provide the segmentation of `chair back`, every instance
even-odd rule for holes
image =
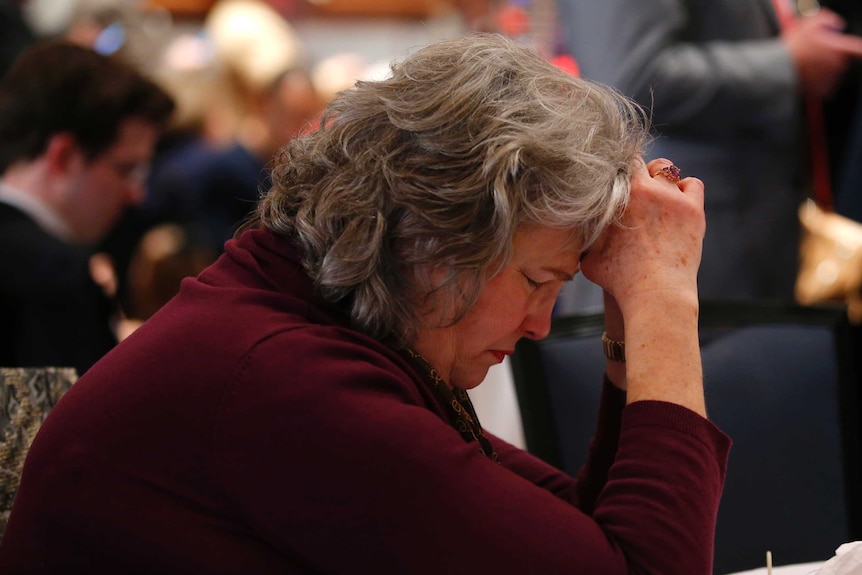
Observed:
[[[849,325],[844,307],[799,307],[756,302],[701,302],[700,331],[705,391],[709,417],[733,439],[725,487],[720,505],[715,540],[715,573],[726,573],[761,566],[767,549],[780,564],[827,560],[841,543],[862,538],[862,444],[860,440],[860,328]],[[521,410],[527,450],[573,475],[583,463],[594,428],[604,362],[601,343],[602,315],[555,317],[550,336],[541,342],[522,340],[512,358],[513,378]]]
[[[5,528],[19,483],[26,454],[39,428],[50,410],[78,378],[75,368],[55,367],[41,367],[39,368],[0,368],[0,538]]]

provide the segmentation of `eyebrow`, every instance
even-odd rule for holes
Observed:
[[[560,280],[564,282],[568,282],[573,280],[575,276],[580,270],[580,266],[579,265],[573,274],[569,274],[569,273],[561,269],[554,267],[542,267],[541,269],[546,272],[550,273]]]

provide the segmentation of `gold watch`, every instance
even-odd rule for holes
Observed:
[[[625,356],[625,342],[610,339],[605,331],[602,335],[603,350],[606,358],[613,361],[624,362],[626,361]]]

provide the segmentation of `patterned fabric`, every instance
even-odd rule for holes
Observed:
[[[47,367],[45,368],[0,368],[0,538],[5,528],[19,482],[25,457],[36,433],[50,410],[62,396],[78,378],[75,368]]]
[[[484,434],[473,405],[466,391],[455,387],[450,388],[437,371],[424,357],[410,349],[406,349],[407,354],[419,363],[424,369],[433,386],[434,390],[449,410],[450,422],[455,429],[459,432],[464,440],[468,442],[475,441],[479,444],[479,450],[483,455],[500,464],[499,457],[493,446]]]

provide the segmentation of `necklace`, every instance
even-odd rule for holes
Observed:
[[[471,401],[466,391],[459,388],[453,388],[448,385],[433,366],[419,354],[407,348],[407,353],[424,367],[426,374],[433,385],[433,389],[448,407],[451,425],[458,431],[466,442],[476,441],[479,445],[479,451],[484,455],[499,464],[499,458],[491,443],[484,434]]]

